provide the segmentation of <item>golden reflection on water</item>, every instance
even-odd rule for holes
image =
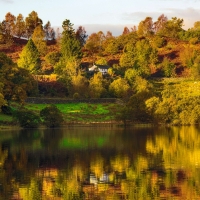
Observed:
[[[200,199],[200,132],[198,127],[172,127],[170,128],[155,128],[125,129],[93,130],[58,130],[50,131],[40,130],[27,133],[18,133],[0,141],[0,199],[47,200],[71,200],[80,199],[85,200],[100,199],[107,200],[128,199],[132,200],[149,199]],[[53,142],[50,136],[53,136]]]

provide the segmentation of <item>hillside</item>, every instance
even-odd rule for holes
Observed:
[[[158,54],[158,62],[161,64],[164,58],[168,58],[170,62],[174,63],[176,67],[176,74],[179,76],[183,77],[187,76],[187,70],[186,70],[180,55],[184,50],[187,46],[193,46],[195,49],[200,50],[200,44],[190,45],[188,41],[185,41],[177,39],[172,38],[168,38],[167,40],[167,44],[163,47],[159,48],[157,48]],[[14,41],[12,45],[1,44],[0,47],[0,52],[3,52],[13,60],[13,62],[17,62],[19,58],[19,54],[20,54],[23,48],[27,43],[27,40],[25,39],[14,38]],[[119,64],[119,61],[123,51],[119,51],[119,52],[113,55],[108,55],[104,53],[99,56],[98,52],[92,56],[84,55],[81,62],[83,67],[87,68],[94,63],[94,61],[98,59],[99,57],[103,57],[106,59],[109,66],[113,66],[113,64]],[[47,49],[48,47],[47,53],[51,52],[58,51],[59,47],[55,40],[52,41],[48,41],[47,44]],[[41,57],[41,60],[44,61],[44,57]],[[158,75],[159,77],[159,72]]]

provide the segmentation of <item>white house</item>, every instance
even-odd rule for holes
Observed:
[[[108,70],[110,67],[106,65],[100,65],[94,64],[93,66],[89,68],[89,72],[95,72],[99,71],[100,72],[104,75],[108,73]]]

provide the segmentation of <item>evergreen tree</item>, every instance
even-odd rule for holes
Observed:
[[[75,32],[73,28],[73,24],[68,20],[66,19],[63,23],[62,27],[63,27],[62,37],[61,42],[61,51],[63,59],[67,60],[68,59],[72,57],[77,58],[75,59],[80,59],[82,57],[81,46],[78,40],[77,40]]]
[[[35,29],[32,36],[32,39],[38,50],[41,55],[45,55],[47,50],[47,47],[45,39],[45,33],[43,29],[42,25],[38,25]]]
[[[77,40],[75,32],[73,28],[73,24],[68,20],[66,19],[63,23],[62,28],[63,26],[63,29],[61,41],[61,57],[59,63],[56,64],[55,68],[55,72],[63,77],[64,73],[66,77],[67,76],[75,75],[79,66],[80,60],[82,56],[81,47],[80,42]]]
[[[31,38],[23,49],[21,53],[17,63],[19,67],[27,69],[32,73],[39,69],[40,65],[39,52],[32,39]]]
[[[26,34],[27,38],[30,38],[34,31],[37,26],[42,24],[43,23],[42,21],[38,16],[37,12],[33,11],[29,14],[28,18],[27,16],[25,20],[26,28]]]

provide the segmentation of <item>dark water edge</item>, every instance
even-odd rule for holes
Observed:
[[[36,129],[24,129],[0,130],[0,199],[62,199],[150,199],[200,199],[200,131],[199,127],[192,126],[188,127],[178,127],[152,126],[148,125],[130,126],[125,128],[120,126],[69,126],[64,128],[48,129],[44,128]]]

